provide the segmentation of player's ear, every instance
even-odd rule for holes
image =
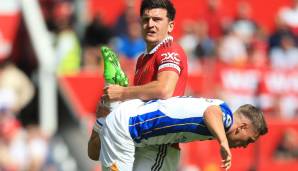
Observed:
[[[173,31],[174,27],[174,21],[169,21],[168,28],[168,33],[171,33]]]

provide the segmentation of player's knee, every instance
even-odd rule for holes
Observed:
[[[98,135],[95,131],[92,131],[92,134],[88,142],[88,156],[91,160],[95,160],[95,161],[99,160],[99,156],[101,148],[100,145],[100,139]]]
[[[91,160],[98,161],[99,159],[100,147],[94,148],[95,144],[91,141],[89,141],[88,144],[88,156]]]
[[[97,156],[93,154],[88,152],[88,156],[91,160],[98,161],[99,160],[99,156]]]

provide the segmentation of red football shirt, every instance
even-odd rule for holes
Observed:
[[[172,37],[169,37],[155,47],[151,52],[143,54],[139,57],[137,61],[135,74],[134,81],[134,85],[141,85],[146,84],[152,81],[157,80],[157,76],[159,72],[168,71],[173,71],[177,73],[179,77],[173,96],[180,96],[184,95],[184,93],[186,86],[188,75],[187,61],[187,57],[184,52],[180,45],[174,42],[173,41]]]

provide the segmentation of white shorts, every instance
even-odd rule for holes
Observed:
[[[101,169],[104,171],[109,171],[113,168],[118,168],[115,170],[124,171],[177,171],[178,165],[179,167],[180,150],[176,149],[169,145],[160,145],[141,147],[135,148],[133,141],[121,136],[113,136],[111,132],[107,129],[103,129],[100,135],[101,135],[102,148],[101,149],[101,159],[103,168]],[[124,149],[120,147],[122,143],[126,144]],[[114,141],[115,145],[112,145],[110,141]],[[120,150],[121,154],[116,151]],[[125,156],[121,155],[125,153]]]
[[[129,110],[128,109],[134,110],[136,107],[135,103],[144,104],[141,100],[136,101],[131,101],[132,107],[127,102],[125,108],[121,107],[116,109],[104,119],[99,119],[102,125],[103,125],[101,130],[99,134],[101,141],[100,161],[101,161],[103,171],[104,170],[113,170],[113,169],[121,171],[132,171],[133,169],[134,156],[135,152],[135,147],[134,142],[130,135],[128,128],[128,119],[127,115],[121,115],[124,111],[126,114]],[[116,112],[118,114],[112,114]]]

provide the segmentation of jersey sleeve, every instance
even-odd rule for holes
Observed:
[[[231,110],[226,103],[222,103],[221,105],[220,103],[220,107],[222,111],[223,117],[223,122],[225,130],[226,131],[228,131],[232,125],[233,123],[233,115]]]
[[[180,75],[180,73],[183,68],[183,63],[185,59],[185,55],[180,49],[176,48],[166,48],[168,49],[164,49],[158,54],[157,58],[158,72],[167,71],[173,71]]]

